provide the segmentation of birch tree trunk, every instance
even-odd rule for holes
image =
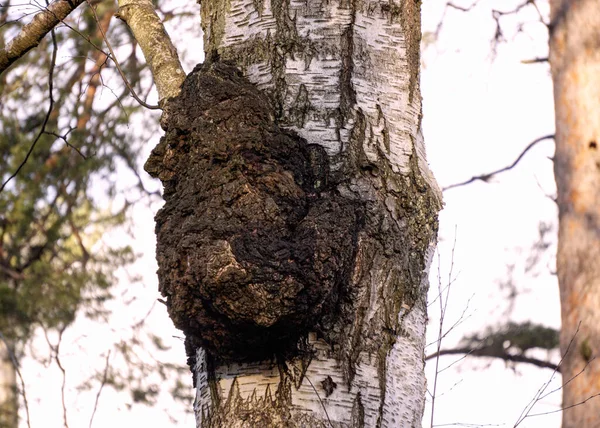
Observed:
[[[8,347],[6,341],[0,339],[0,427],[7,428],[17,428],[19,419],[18,414],[19,405],[16,373],[14,365],[10,355],[11,351]]]
[[[356,240],[354,267],[347,287],[351,291],[326,329],[307,335],[296,355],[278,355],[266,360],[231,362],[200,347],[194,350],[197,393],[195,408],[198,427],[420,427],[425,400],[424,350],[428,269],[437,234],[437,214],[441,206],[441,195],[427,165],[421,129],[421,100],[419,80],[420,5],[414,1],[387,2],[354,0],[331,2],[320,0],[202,0],[205,57],[234,62],[272,100],[278,125],[293,130],[310,144],[324,146],[331,163],[332,173],[341,176],[335,192],[366,205],[365,223]]]
[[[561,368],[563,383],[563,428],[600,427],[600,400],[596,398],[579,405],[600,391],[600,363],[596,360],[600,353],[600,155],[599,146],[600,140],[600,18],[600,3],[595,0],[570,1],[566,0],[551,0],[550,61],[554,86],[556,126],[556,152],[554,160],[559,212],[559,231],[557,268],[560,290],[562,323],[561,334],[561,349],[564,359]]]

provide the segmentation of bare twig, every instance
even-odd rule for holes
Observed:
[[[497,22],[500,17],[519,13],[523,9],[531,4],[535,8],[541,21],[544,22],[543,17],[535,1],[536,0],[525,0],[514,8],[510,10],[506,11],[502,11],[494,9],[492,9],[492,15]]]
[[[48,76],[49,94],[49,105],[44,120],[38,133],[31,145],[25,157],[16,170],[0,187],[0,192],[2,192],[8,183],[17,176],[17,175],[27,162],[40,138],[45,133],[45,129],[48,122],[54,106],[53,89],[53,80],[54,70],[56,63],[57,52],[58,48],[55,33],[53,29],[50,30],[52,36],[53,50]]]
[[[64,135],[60,135],[54,132],[51,132],[45,131],[45,134],[50,135],[51,135],[57,138],[63,140],[66,146],[74,150],[83,160],[87,160],[89,158],[83,154],[80,149],[72,145],[68,140],[68,134],[75,130],[77,128],[69,128],[69,129]]]
[[[110,354],[111,354],[110,350],[109,349],[106,359],[105,367],[102,382],[98,391],[96,395],[96,397],[93,410],[91,415],[89,424],[89,428],[91,428],[93,423],[94,418],[98,405],[101,393],[102,393],[103,388],[107,382],[109,365]]]
[[[489,173],[471,177],[471,178],[465,181],[447,186],[442,188],[443,192],[450,189],[467,185],[478,180],[485,182],[489,182],[490,179],[496,175],[505,172],[514,168],[521,160],[528,151],[536,145],[542,141],[550,139],[554,139],[554,135],[546,135],[535,140],[530,143],[519,155],[514,162],[507,166]]]
[[[447,288],[444,300],[442,303],[442,292],[440,258],[438,251],[438,284],[440,312],[439,330],[438,332],[437,349],[438,355],[441,348],[441,344],[444,337],[443,328],[445,316],[448,305],[450,287]],[[439,367],[440,358],[439,359],[439,354],[435,362],[435,373],[433,387],[433,391],[431,395],[432,402],[431,407],[431,419],[430,426],[434,426],[435,405],[437,386],[438,376],[440,372]],[[452,248],[451,263],[449,274],[448,284],[452,284],[452,277],[454,265],[454,255],[456,244],[456,230],[455,232],[454,243]]]
[[[162,109],[157,105],[150,105],[141,100],[136,93],[133,88],[130,84],[121,67],[117,59],[114,51],[100,23],[98,16],[94,7],[89,0],[86,0],[92,12],[100,30],[103,38],[111,55],[111,59],[112,59],[123,81],[129,90],[134,99],[144,107],[151,109]]]
[[[529,6],[533,6],[537,13],[539,18],[539,22],[548,28],[548,25],[535,0],[525,0],[512,9],[504,11],[495,9],[491,10],[492,19],[495,21],[496,26],[493,37],[491,41],[492,57],[494,57],[496,53],[497,45],[506,40],[503,33],[501,23],[502,18],[509,15],[518,14],[523,9]],[[451,9],[463,12],[469,12],[479,4],[481,0],[474,0],[473,3],[468,6],[457,5],[451,1],[447,2],[439,22],[434,33],[435,39],[438,39],[448,10]],[[522,26],[518,28],[521,32]]]
[[[78,35],[93,47],[93,48],[102,53],[107,57],[109,57],[109,53],[105,52],[101,47],[97,45],[91,40],[90,36],[86,35],[81,32],[75,27],[69,24],[68,22],[62,21],[62,25],[69,29],[73,32]]]
[[[504,424],[479,424],[473,423],[453,422],[455,423],[439,424],[434,426],[437,427],[442,427],[457,426],[473,428],[490,427],[502,426]]]
[[[496,24],[496,29],[494,37],[492,41],[492,52],[495,56],[497,46],[499,43],[505,41],[504,35],[502,31],[501,20],[505,16],[518,14],[522,9],[529,6],[533,6],[538,14],[539,20],[544,26],[548,27],[548,25],[536,3],[536,0],[524,0],[523,2],[517,5],[514,9],[506,11],[496,10],[498,9],[492,9],[492,17]],[[522,26],[520,26],[518,31],[522,31]]]
[[[598,397],[600,396],[600,392],[595,394],[594,394],[583,400],[579,402],[556,410],[545,412],[533,414],[529,414],[528,417],[542,416],[545,415],[559,412],[563,412],[565,410],[582,405],[594,398]]]
[[[330,426],[333,428],[334,427],[330,419],[326,408],[315,387],[307,375],[305,375],[304,378],[308,381],[316,395],[324,411]]]
[[[475,0],[471,5],[466,7],[454,4],[453,2],[447,2],[444,8],[444,10],[442,15],[434,33],[436,41],[437,40],[441,31],[443,25],[444,19],[449,8],[450,9],[454,9],[463,12],[467,12],[476,7],[480,0]]]
[[[62,374],[61,393],[61,399],[63,414],[63,423],[65,428],[69,428],[67,414],[67,410],[65,393],[66,389],[66,371],[61,362],[60,357],[60,347],[62,340],[62,336],[64,331],[66,327],[62,327],[58,332],[58,339],[56,344],[52,343],[48,335],[46,328],[42,324],[42,327],[45,337],[47,343],[50,349],[52,355],[51,359],[54,359],[58,367]]]
[[[467,12],[471,10],[473,8],[478,4],[480,0],[476,0],[469,6],[463,6],[457,5],[451,2],[446,3],[446,8],[452,8],[460,11]]]
[[[554,370],[548,381],[541,386],[532,399],[526,406],[521,413],[515,424],[513,428],[515,428],[529,416],[529,414],[537,402],[548,395],[544,395],[545,390],[547,389],[550,383],[558,371],[564,360],[568,354],[573,343],[578,333],[580,328],[581,322],[579,323],[576,330],[567,347],[567,348],[558,365]],[[553,393],[559,389],[552,391]],[[573,378],[568,381],[570,382]]]

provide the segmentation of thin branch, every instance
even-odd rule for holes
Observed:
[[[109,57],[109,53],[105,52],[102,48],[98,46],[91,40],[90,36],[84,34],[79,31],[76,27],[72,26],[68,23],[65,21],[63,21],[62,24],[73,32],[78,35],[83,39],[95,49],[100,52],[104,54],[107,57]]]
[[[21,281],[25,279],[25,275],[21,272],[15,270],[9,266],[5,266],[4,264],[0,263],[0,271],[1,271],[12,279],[14,280]]]
[[[459,426],[472,428],[489,427],[495,427],[504,425],[502,424],[481,424],[471,423],[453,422],[455,423],[450,423],[434,425],[434,427],[438,427]]]
[[[581,326],[581,322],[579,322],[577,328],[566,349],[564,354],[561,359],[557,367],[553,372],[548,381],[542,385],[536,393],[533,398],[526,406],[522,411],[513,428],[515,428],[529,416],[529,414],[537,402],[541,399],[545,391],[554,377],[559,371],[559,369],[568,354]],[[570,378],[569,382],[572,380]]]
[[[456,244],[456,227],[455,229],[455,233],[451,256],[451,264],[448,276],[448,286],[443,303],[442,301],[442,293],[443,295],[441,280],[441,264],[439,252],[438,253],[438,286],[439,296],[440,316],[437,346],[437,353],[439,354],[444,336],[443,331],[444,322],[449,299],[450,285],[453,280],[452,278],[454,266],[454,259]],[[435,361],[435,373],[433,385],[433,390],[431,394],[432,399],[431,408],[431,421],[430,423],[433,428],[434,424],[435,406],[438,376],[440,372],[439,367],[440,357],[438,356]]]
[[[109,365],[110,354],[110,350],[109,349],[106,359],[105,367],[102,382],[98,391],[96,397],[93,410],[90,419],[89,428],[91,428],[93,423],[94,418],[98,405],[101,393],[102,393],[103,388],[107,382]]]
[[[63,414],[63,423],[65,428],[69,428],[67,414],[67,410],[65,393],[66,389],[66,371],[61,362],[60,357],[60,346],[62,342],[62,338],[64,331],[66,327],[63,326],[58,332],[58,339],[56,344],[52,343],[48,335],[47,329],[42,325],[42,329],[44,333],[45,338],[52,355],[51,359],[54,359],[58,367],[62,374],[61,393],[61,399]]]
[[[94,7],[89,0],[86,0],[89,6],[93,13],[95,19],[98,24],[98,27],[107,46],[111,55],[111,59],[112,59],[123,81],[129,90],[134,99],[144,107],[151,109],[162,109],[157,105],[150,105],[141,100],[136,93],[133,88],[130,84],[121,67],[118,61],[111,45],[99,20],[98,16]]]
[[[324,411],[330,426],[333,428],[333,425],[330,419],[326,408],[314,385],[307,375],[304,375],[305,379],[308,381],[316,395]]]
[[[596,359],[594,358],[593,358],[586,362],[586,363],[582,369],[568,380],[566,383],[563,378],[563,384],[559,387],[539,397],[539,401],[558,391],[563,388],[574,380],[585,371],[590,364]]]
[[[17,176],[17,175],[27,162],[40,138],[45,132],[46,125],[48,124],[54,105],[53,90],[53,80],[54,70],[56,63],[57,52],[58,48],[55,34],[53,29],[50,30],[52,36],[53,50],[48,74],[49,96],[49,106],[43,122],[39,131],[36,137],[32,143],[25,157],[17,169],[0,187],[0,192],[2,192],[8,183]],[[0,63],[2,61],[0,53]]]
[[[514,355],[507,353],[499,354],[494,352],[486,347],[480,349],[465,347],[466,348],[445,349],[426,356],[425,360],[436,358],[445,355],[450,355],[465,354],[465,358],[468,356],[484,357],[497,358],[506,361],[531,364],[541,368],[548,368],[560,373],[560,367],[557,365],[548,361],[541,360],[534,358],[527,357],[523,355]]]
[[[592,399],[600,396],[600,393],[596,393],[581,401],[577,403],[570,405],[566,407],[551,411],[533,414],[529,414],[528,417],[542,416],[545,415],[553,413],[562,412],[571,408],[579,406],[584,404],[588,401]]]
[[[87,156],[82,153],[80,149],[71,144],[68,140],[68,134],[77,129],[75,128],[69,128],[69,129],[64,135],[60,135],[54,132],[50,132],[46,131],[45,134],[54,136],[55,137],[64,141],[65,145],[76,152],[83,160],[87,160],[88,158]]]
[[[543,23],[543,17],[537,5],[534,0],[525,0],[513,9],[508,11],[503,11],[492,9],[492,14],[494,19],[498,18],[502,16],[510,15],[519,13],[522,9],[532,4],[538,13],[540,19]]]
[[[519,14],[521,10],[529,6],[533,6],[537,13],[539,18],[539,22],[548,28],[548,24],[536,3],[536,0],[525,0],[519,4],[512,10],[504,11],[492,9],[492,18],[495,22],[496,26],[495,34],[492,40],[492,55],[495,56],[499,43],[506,41],[502,30],[501,19],[506,16]],[[517,32],[521,32],[523,29],[523,24],[521,24]]]
[[[46,8],[35,15],[31,22],[23,26],[20,32],[11,40],[6,44],[5,48],[0,49],[0,74],[2,74],[6,69],[30,50],[38,45],[43,38],[84,1],[82,0],[56,0]]]
[[[471,354],[466,354],[459,358],[440,370],[440,372],[442,372],[452,367],[468,357]],[[443,351],[442,352],[443,354]]]
[[[548,57],[537,57],[535,58],[526,60],[522,60],[521,63],[524,64],[544,63],[546,63],[550,60],[549,59]]]
[[[506,41],[502,28],[501,22],[502,18],[506,16],[520,13],[521,10],[529,6],[533,6],[539,17],[539,22],[548,28],[548,24],[546,21],[535,0],[525,0],[520,3],[512,10],[504,11],[493,9],[491,10],[491,14],[496,26],[493,37],[491,41],[492,58],[496,56],[497,47],[499,43]],[[469,12],[479,4],[481,0],[475,0],[471,5],[465,6],[457,5],[450,1],[446,3],[444,10],[434,33],[435,39],[438,39],[448,10],[453,9],[462,12]],[[522,25],[518,31],[522,31]]]
[[[457,5],[451,2],[448,2],[446,5],[447,8],[451,8],[464,12],[468,12],[478,4],[480,0],[475,0],[471,5],[466,7],[464,6]]]
[[[442,192],[450,189],[467,185],[478,180],[485,182],[487,182],[496,175],[505,172],[514,168],[522,159],[526,153],[536,145],[542,141],[550,139],[554,139],[554,134],[541,137],[531,142],[519,155],[514,162],[507,166],[492,172],[472,177],[466,181],[450,185],[442,188]]]
[[[480,0],[475,0],[471,5],[466,7],[455,4],[451,2],[447,2],[444,9],[442,16],[436,28],[435,35],[435,39],[438,39],[441,32],[445,17],[448,9],[454,9],[463,12],[467,12],[476,7]]]

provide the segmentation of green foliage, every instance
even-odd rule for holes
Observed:
[[[95,2],[98,22],[86,3],[55,29],[56,61],[53,66],[54,44],[50,35],[0,76],[0,187],[20,168],[19,172],[0,193],[0,331],[18,359],[24,355],[27,343],[37,331],[59,339],[54,346],[48,341],[51,356],[40,361],[49,365],[54,358],[57,364],[62,333],[80,315],[105,323],[111,314],[106,302],[111,299],[119,268],[128,266],[136,259],[126,240],[110,241],[107,232],[117,230],[124,232],[131,224],[129,209],[135,202],[149,196],[138,173],[139,150],[159,130],[158,115],[143,110],[131,96],[108,53],[99,25],[103,28],[119,58],[120,64],[132,87],[142,99],[149,93],[152,81],[136,43],[126,26],[114,18],[116,2]],[[141,342],[143,321],[133,326],[131,337],[124,339],[116,334],[103,366],[92,378],[78,380],[78,391],[97,391],[100,384],[127,393],[126,406],[139,403],[151,405],[158,401],[158,394],[169,383],[173,384],[174,397],[191,409],[189,370],[186,365],[164,364],[164,353],[170,349],[154,334]],[[38,12],[37,3],[17,8],[8,0],[0,5],[0,48],[13,38],[29,19],[25,14]],[[49,69],[53,69],[52,93],[49,82]]]
[[[485,333],[472,335],[464,338],[462,342],[464,346],[479,350],[486,349],[488,354],[493,355],[502,356],[507,350],[512,349],[518,354],[522,355],[530,349],[537,348],[549,350],[557,349],[559,345],[559,332],[555,329],[536,324],[530,322],[518,323],[510,322],[505,325],[497,328],[488,328]]]
[[[101,303],[110,298],[116,270],[133,262],[134,256],[129,246],[107,246],[102,239],[105,230],[125,224],[128,204],[126,200],[114,209],[105,209],[112,197],[126,189],[116,179],[117,166],[125,164],[137,175],[137,155],[145,137],[136,138],[129,133],[128,124],[141,110],[127,95],[127,91],[102,51],[95,48],[102,46],[101,33],[91,11],[86,9],[66,24],[77,28],[77,33],[64,26],[56,29],[57,60],[54,66],[53,93],[49,92],[49,72],[54,45],[49,37],[0,77],[0,186],[22,165],[18,175],[12,179],[0,193],[0,332],[14,344],[24,343],[38,326],[61,331],[73,322],[79,309],[85,306],[87,315],[96,316],[102,313]],[[113,38],[134,51],[126,66],[134,72],[133,86],[139,91],[141,74],[135,58],[135,44],[127,31],[118,26],[113,33]],[[0,26],[0,46],[13,37],[23,22],[11,20],[6,8],[4,18],[8,24]],[[106,25],[114,12],[114,2],[98,8],[99,19]],[[48,114],[48,120],[41,136],[31,148]],[[52,112],[48,113],[51,96],[53,100]],[[104,81],[111,81],[111,88],[103,86]],[[23,164],[30,149],[29,159]]]

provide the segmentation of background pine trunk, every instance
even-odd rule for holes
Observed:
[[[551,0],[550,59],[554,89],[556,125],[556,152],[554,160],[559,212],[559,235],[557,261],[562,316],[561,349],[564,359],[561,368],[563,383],[563,428],[576,428],[596,427],[600,425],[600,399],[590,400],[583,405],[579,405],[600,391],[600,365],[594,360],[600,353],[600,243],[600,154],[598,145],[600,141],[600,51],[598,43],[600,39],[600,3],[594,0],[577,1]]]

